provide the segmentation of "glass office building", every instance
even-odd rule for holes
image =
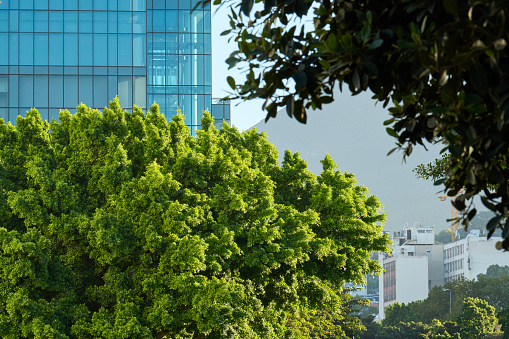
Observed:
[[[104,108],[112,98],[118,95],[121,106],[128,109],[136,105],[146,110],[155,100],[164,114],[171,117],[180,107],[186,118],[186,124],[195,130],[200,122],[202,109],[210,109],[217,121],[230,120],[230,107],[228,103],[213,104],[211,96],[211,7],[193,9],[198,0],[3,0],[0,9],[0,46],[4,47],[0,55],[0,118],[14,122],[17,115],[23,115],[32,107],[37,108],[43,117],[50,120],[58,116],[60,109],[66,108],[71,110],[82,102],[88,106],[100,109]]]

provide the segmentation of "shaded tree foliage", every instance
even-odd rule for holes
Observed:
[[[366,273],[381,271],[378,263],[369,256],[369,251],[389,251],[390,239],[380,233],[384,219],[378,199],[357,183],[353,175],[339,172],[329,155],[323,161],[323,172],[319,177],[306,172],[305,161],[288,152],[281,167],[276,151],[263,134],[252,131],[241,133],[225,124],[219,132],[207,112],[202,119],[202,130],[191,136],[180,113],[168,123],[155,104],[146,115],[136,106],[131,114],[122,110],[116,99],[102,112],[80,105],[73,116],[67,111],[60,112],[59,121],[44,122],[35,109],[16,119],[17,127],[0,122],[0,337],[5,338],[272,338],[296,337],[304,323],[323,315],[320,321],[338,337],[344,336],[344,327],[360,327],[360,322],[349,316],[350,298],[343,290],[344,282],[362,283]]]
[[[467,297],[464,301],[462,313],[458,316],[458,324],[460,328],[461,336],[467,338],[483,338],[488,334],[493,332],[497,323],[497,319],[495,313],[495,308],[489,305],[486,301],[476,298]]]
[[[263,99],[268,118],[275,117],[279,108],[285,108],[288,114],[305,123],[308,112],[333,101],[333,88],[346,85],[354,95],[364,91],[372,91],[374,100],[393,105],[389,109],[390,117],[386,122],[388,133],[397,139],[397,149],[403,150],[405,156],[410,155],[415,145],[442,141],[450,156],[444,165],[446,175],[436,182],[444,185],[448,195],[453,196],[464,189],[453,204],[457,209],[465,212],[462,219],[465,224],[475,216],[476,209],[469,203],[474,196],[481,195],[484,205],[498,215],[486,225],[490,235],[498,228],[502,229],[505,240],[501,245],[509,250],[509,223],[507,212],[509,208],[509,87],[508,82],[509,68],[507,16],[508,0],[459,1],[455,0],[383,0],[341,0],[337,1],[321,0],[214,0],[214,4],[226,4],[231,6],[230,29],[223,33],[237,43],[237,48],[226,61],[230,67],[246,66],[246,78],[239,83],[229,76],[228,81],[236,96],[247,100],[257,98]],[[304,25],[310,18],[314,25]]]

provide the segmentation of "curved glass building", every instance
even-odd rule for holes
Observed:
[[[155,101],[166,116],[172,116],[179,107],[186,117],[186,123],[194,131],[200,123],[202,109],[210,109],[217,122],[230,119],[229,103],[212,104],[211,91],[211,7],[193,9],[198,0],[3,0],[0,9],[0,45],[4,48],[0,55],[0,118],[14,122],[17,115],[23,115],[32,107],[37,108],[43,117],[49,119],[58,117],[60,109],[66,108],[71,110],[82,102],[88,106],[103,109],[113,97],[118,96],[122,107],[129,108],[136,105],[145,110]]]

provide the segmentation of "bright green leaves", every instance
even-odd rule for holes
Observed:
[[[0,215],[2,222],[0,233],[0,337],[109,338],[181,338],[205,335],[212,337],[277,338],[303,332],[287,314],[298,311],[306,325],[316,316],[332,326],[333,319],[349,319],[347,306],[340,304],[344,299],[342,285],[348,281],[360,281],[365,273],[379,269],[369,258],[369,250],[388,250],[389,240],[380,235],[380,203],[355,182],[353,175],[339,173],[330,156],[323,160],[324,172],[318,178],[308,170],[306,162],[296,154],[286,152],[283,166],[279,165],[277,151],[264,135],[253,130],[242,133],[227,125],[217,131],[209,113],[204,111],[201,130],[192,136],[179,113],[169,123],[154,104],[146,116],[136,107],[129,114],[114,100],[103,113],[81,105],[74,116],[65,111],[60,114],[61,122],[53,121],[50,129],[34,110],[18,121],[21,132],[10,125],[0,125]],[[336,333],[341,333],[341,325],[335,324]]]

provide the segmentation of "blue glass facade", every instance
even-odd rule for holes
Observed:
[[[0,46],[8,47],[0,55],[0,118],[13,121],[32,107],[37,108],[43,117],[49,119],[57,117],[61,108],[72,109],[82,102],[88,106],[102,109],[117,94],[122,107],[128,108],[136,105],[145,110],[155,101],[167,116],[172,116],[180,107],[186,116],[186,123],[194,130],[199,124],[202,110],[208,108],[214,111],[228,109],[223,119],[230,120],[229,105],[213,108],[211,95],[211,8],[200,8],[192,10],[198,0],[4,0],[0,10]]]

